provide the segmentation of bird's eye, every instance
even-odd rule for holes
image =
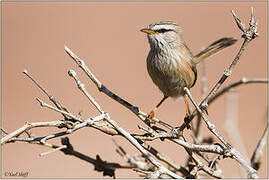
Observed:
[[[157,30],[154,30],[159,33],[164,33],[169,31],[173,31],[170,29],[161,29]]]

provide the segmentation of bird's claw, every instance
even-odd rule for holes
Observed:
[[[191,129],[191,127],[189,123],[190,123],[189,115],[186,114],[185,118],[184,116],[184,122],[186,125],[187,129]]]
[[[155,115],[154,111],[151,111],[147,116],[145,120],[149,125],[157,123],[153,120],[153,119]]]

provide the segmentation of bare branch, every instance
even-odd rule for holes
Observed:
[[[137,141],[134,137],[133,137],[126,131],[118,125],[115,121],[111,119],[108,113],[104,113],[103,109],[99,112],[106,115],[105,120],[108,122],[121,134],[143,154],[153,165],[157,167],[160,174],[166,174],[174,178],[183,178],[178,175],[170,171],[152,157]],[[91,97],[84,87],[85,86],[81,86],[81,82],[77,78],[75,73],[71,71],[71,73],[69,70],[69,75],[73,77],[76,81],[79,87],[83,92],[85,94],[86,94],[89,99],[95,106],[96,107],[100,107],[100,109],[101,109],[100,105],[95,101],[93,97]],[[92,73],[91,75],[92,79],[94,76]],[[85,65],[84,68],[86,66],[83,62],[82,65]],[[101,82],[97,81],[95,82],[99,82],[99,83]],[[99,84],[99,85],[103,86],[100,84]],[[87,70],[86,72],[88,72]]]
[[[75,54],[66,46],[65,45],[65,50],[68,54],[76,63],[87,75],[95,84],[99,90],[118,102],[123,105],[129,109],[134,113],[137,115],[139,111],[138,108],[132,105],[115,94],[113,93],[104,86],[95,76],[89,69],[86,65],[84,61],[81,59]]]
[[[178,175],[172,172],[166,168],[152,157],[137,141],[136,139],[132,137],[129,133],[119,126],[115,121],[110,118],[108,114],[106,114],[107,116],[106,120],[119,132],[132,144],[148,159],[151,163],[157,167],[161,175],[162,174],[166,174],[174,178],[183,178]]]
[[[214,153],[222,155],[226,153],[226,149],[222,148],[221,146],[212,144],[213,145],[201,145],[188,143],[185,141],[178,139],[173,139],[172,141],[186,148],[194,151],[198,151],[205,152]],[[229,156],[228,153],[227,156]]]
[[[115,100],[123,105],[129,109],[134,113],[142,120],[145,122],[144,119],[145,121],[144,115],[146,113],[140,113],[142,112],[138,110],[138,108],[132,105],[126,101],[122,99],[118,96],[113,93],[103,86],[100,81],[96,81],[96,78],[91,72],[89,76],[89,73],[88,75],[92,81],[96,84],[98,89],[102,92],[103,92]],[[230,73],[234,67],[238,60],[244,48],[241,48],[238,54],[238,55],[230,66],[226,73],[225,71],[223,78],[224,76],[228,76],[224,79],[224,81],[222,77],[221,79],[219,82],[220,82],[217,88],[216,87],[216,91],[219,87],[230,74]],[[76,56],[76,54],[74,58],[73,56],[70,57],[77,59],[75,60],[78,64],[86,73],[86,75],[89,70],[87,66],[83,63],[80,62],[81,60]],[[168,128],[168,129],[172,129],[171,126],[164,123],[164,126]],[[69,55],[70,54],[69,51],[72,51],[68,48],[65,48],[65,49]],[[144,140],[149,139],[150,139],[149,137],[145,137]],[[209,121],[208,125],[212,125]],[[222,142],[225,142],[224,138],[223,140],[222,138]],[[215,129],[212,126],[211,129]],[[73,54],[74,55],[73,51],[71,54]],[[77,60],[80,60],[79,63]],[[160,135],[156,136],[159,137],[160,137]],[[246,45],[242,45],[243,47]],[[154,136],[152,139],[155,138]],[[141,137],[142,136],[138,137],[141,138]],[[228,145],[228,143],[225,144]],[[216,92],[212,93],[213,94]],[[169,136],[164,136],[167,137]],[[214,131],[216,130],[212,130]],[[221,138],[220,136],[219,138]],[[96,83],[97,82],[99,83]],[[102,87],[104,88],[101,88]],[[202,147],[203,149],[203,146]]]
[[[206,165],[204,165],[204,164],[195,153],[191,150],[187,148],[185,148],[186,151],[195,163],[198,169],[198,170],[202,170],[203,171],[209,175],[216,178],[220,178],[222,177],[220,173],[217,171],[215,171]],[[183,136],[178,138],[182,141],[185,141],[186,143],[186,141]],[[193,173],[192,175],[194,175]]]
[[[257,145],[257,146],[251,158],[251,165],[254,169],[258,170],[260,167],[261,162],[261,158],[263,154],[263,150],[265,146],[267,141],[266,140],[266,139],[268,135],[268,123],[263,134]]]
[[[196,109],[200,114],[202,118],[206,124],[209,130],[225,145],[228,149],[229,153],[231,153],[231,154],[235,160],[236,160],[243,166],[246,171],[248,175],[248,177],[253,178],[258,178],[258,176],[256,170],[253,169],[249,164],[236,149],[233,148],[220,134],[216,131],[215,126],[215,125],[210,122],[206,117],[205,115],[197,104],[194,100],[190,93],[189,89],[185,87],[184,90],[191,101],[195,107]]]
[[[39,142],[45,144],[46,140],[69,134],[70,134],[80,129],[85,127],[90,126],[105,133],[109,135],[119,135],[117,131],[110,125],[106,123],[103,123],[97,122],[103,120],[106,116],[103,114],[100,115],[92,118],[89,118],[81,123],[74,125],[74,127],[65,131],[60,132],[55,134],[48,135],[41,137],[35,137],[23,138],[17,137],[21,134],[30,129],[38,127],[56,127],[61,128],[66,126],[66,121],[61,121],[41,122],[27,123],[22,127],[9,134],[1,139],[1,144],[3,144],[9,142],[21,141],[31,143],[35,142]]]
[[[1,127],[1,131],[6,135],[8,135],[8,132],[2,128]]]
[[[257,24],[253,19],[252,25],[251,23],[248,29],[245,28],[243,24],[241,24],[241,20],[236,16],[235,15],[235,14],[232,10],[233,17],[234,17],[239,28],[239,29],[243,31],[243,35],[241,36],[245,39],[244,40],[237,54],[234,59],[230,65],[228,69],[225,70],[222,76],[219,80],[214,86],[209,93],[202,101],[199,105],[203,110],[206,109],[207,109],[209,100],[217,91],[220,87],[225,81],[232,73],[233,70],[240,58],[246,47],[252,39],[253,40],[258,35],[257,28]],[[185,129],[190,121],[192,120],[197,112],[198,111],[194,110],[188,119],[188,121],[183,124],[180,129],[181,130]],[[253,15],[250,17],[253,18]]]
[[[124,147],[120,146],[116,140],[116,139],[112,138],[114,139],[112,139],[117,148],[116,151],[121,154],[127,163],[134,168],[139,168],[141,170],[145,171],[149,171],[154,170],[154,166],[151,163],[147,162],[147,161],[144,157],[140,156],[139,157],[137,156],[133,156],[135,157],[130,156],[123,148]]]
[[[231,89],[236,87],[238,86],[250,84],[255,84],[259,83],[264,84],[268,84],[268,79],[248,79],[244,77],[238,81],[230,84],[220,90],[215,94],[209,98],[208,102],[208,106],[209,105],[221,96],[223,95]],[[198,114],[197,110],[195,109],[189,117],[189,122]],[[181,125],[180,129],[183,130],[187,127],[186,126],[185,122]]]
[[[161,139],[165,139],[167,138],[171,141],[188,149],[195,151],[208,152],[212,153],[221,154],[221,155],[225,154],[226,149],[218,145],[213,145],[215,144],[209,145],[203,145],[193,144],[189,143],[184,140],[178,139],[178,136],[173,133],[168,133],[163,131],[161,132],[157,132],[151,129],[146,128],[140,125],[138,125],[139,128],[147,132],[150,135],[133,135],[134,138],[145,141],[152,141],[159,138]],[[226,156],[228,157],[229,155],[227,154]]]
[[[48,122],[34,122],[32,123],[26,122],[26,124],[20,128],[11,133],[7,135],[1,139],[1,145],[5,143],[11,139],[11,138],[16,137],[23,133],[25,131],[33,128],[40,127],[63,127],[65,123],[63,122],[65,121],[52,121]]]
[[[83,69],[81,70],[85,70],[84,71],[88,76],[96,85],[99,88],[101,88],[102,84],[100,82],[94,75],[87,67],[85,64],[85,62],[76,55],[66,46],[64,46],[65,51],[66,51],[71,58],[76,62],[76,65],[77,63],[79,67]]]
[[[76,63],[87,75],[95,84],[97,87],[99,91],[104,93],[108,96],[124,106],[125,107],[129,109],[132,112],[139,117],[139,119],[143,121],[144,123],[148,125],[148,122],[147,122],[145,117],[147,116],[145,112],[140,111],[138,107],[134,106],[128,102],[112,92],[102,84],[90,70],[82,59],[81,59],[66,46],[65,45],[65,50],[68,54]],[[168,124],[155,118],[153,120],[158,123],[168,128],[173,129],[171,128],[173,127]]]
[[[202,101],[202,105],[206,104],[207,106],[209,98],[216,93],[216,92],[226,79],[231,75],[234,68],[239,60],[239,59],[249,42],[254,39],[257,35],[257,25],[258,24],[254,23],[255,28],[251,23],[249,29],[246,29],[234,12],[232,10],[232,13],[235,19],[238,26],[243,32],[244,41],[243,42],[239,51],[234,59],[230,65],[228,69],[225,70],[223,75],[216,85],[215,85],[206,98]],[[252,17],[253,19],[254,22],[254,18],[252,13],[251,19]],[[253,11],[251,12],[253,13]],[[239,24],[241,25],[238,25]]]
[[[55,106],[60,110],[64,110],[64,111],[68,112],[67,108],[66,108],[62,105],[61,104],[61,103],[57,101],[55,97],[49,94],[43,86],[29,74],[27,70],[24,70],[23,73],[24,74],[34,82],[34,84],[36,84],[41,91],[45,93],[48,97],[50,101],[52,101]],[[67,119],[67,117],[63,114],[61,115],[65,116],[63,117]]]
[[[198,178],[205,173],[210,176],[216,178],[222,178],[222,173],[217,164],[221,157],[225,158],[228,157],[236,160],[244,169],[250,178],[258,178],[257,172],[252,168],[247,160],[218,133],[214,124],[210,122],[203,111],[212,102],[232,88],[243,84],[258,83],[268,83],[268,80],[262,79],[254,79],[250,80],[243,78],[239,81],[225,87],[219,91],[220,87],[231,74],[236,65],[249,42],[258,36],[257,27],[257,22],[255,21],[252,8],[248,29],[232,10],[232,14],[238,27],[243,33],[244,40],[238,52],[228,68],[226,69],[221,77],[208,94],[206,96],[206,85],[205,68],[203,63],[202,80],[202,93],[203,99],[200,104],[195,101],[188,88],[184,88],[185,93],[191,101],[195,108],[190,116],[179,129],[172,126],[156,118],[152,119],[159,125],[165,127],[164,129],[148,123],[146,119],[147,114],[139,110],[139,108],[131,104],[105,87],[90,70],[82,59],[81,59],[65,45],[65,50],[74,61],[86,74],[101,92],[105,94],[133,112],[133,113],[149,127],[138,126],[139,129],[144,131],[142,135],[130,133],[124,129],[106,113],[99,104],[90,94],[77,76],[75,70],[69,70],[68,73],[74,80],[80,91],[87,97],[90,102],[98,111],[100,115],[83,120],[80,115],[76,116],[70,112],[57,101],[53,96],[48,93],[46,89],[25,70],[23,73],[35,83],[42,92],[46,94],[56,107],[52,105],[47,104],[38,98],[36,98],[40,105],[62,114],[65,119],[61,121],[27,123],[20,128],[9,134],[3,130],[6,135],[1,140],[1,145],[6,143],[17,142],[22,142],[33,143],[52,148],[52,150],[45,152],[39,154],[43,156],[59,151],[63,152],[67,155],[71,155],[93,164],[96,171],[103,172],[104,176],[108,175],[115,178],[115,169],[120,168],[131,168],[144,174],[148,178],[166,178],[170,177],[175,178]],[[115,140],[114,142],[117,148],[116,150],[125,160],[128,164],[125,166],[115,163],[108,163],[102,159],[98,154],[95,159],[87,156],[74,150],[67,137],[62,138],[62,146],[50,144],[49,140],[70,134],[85,127],[89,127],[94,128],[108,135],[120,135],[130,142],[141,154],[134,156],[130,156]],[[144,141],[152,141],[158,139],[163,140],[168,140],[184,148],[190,157],[186,168],[178,164],[168,157],[146,143]],[[220,141],[224,146],[218,143],[213,144],[213,141],[206,144],[202,141],[197,140],[199,135],[201,118],[206,123],[207,127]],[[30,129],[38,127],[50,127],[67,128],[62,131],[44,136],[36,137],[28,132]],[[253,155],[251,165],[256,167],[259,163],[268,132],[268,125]],[[197,114],[199,115],[195,130],[193,129],[194,137],[192,134],[194,144],[187,142],[183,135],[183,131]],[[217,157],[212,158],[209,153],[216,153]],[[168,165],[172,170],[168,169],[165,165]],[[181,172],[183,177],[177,174],[175,174]],[[29,136],[22,135],[24,132]]]
[[[152,146],[149,145],[144,142],[140,144],[148,151],[152,154],[158,159],[166,163],[167,164],[171,167],[172,167],[176,170],[182,173],[185,177],[190,178],[194,178],[194,177],[190,175],[188,171],[183,167],[179,165],[174,162],[173,161],[172,159],[159,152],[158,151],[157,149],[152,147]]]
[[[52,150],[42,153],[40,153],[40,156],[44,156],[55,152],[58,151],[62,150],[63,149],[68,147],[65,145],[58,147]]]
[[[231,12],[239,29],[244,33],[248,30],[247,29],[245,26],[237,16],[233,10],[231,10]]]
[[[244,77],[238,81],[231,84],[223,88],[208,100],[208,104],[209,104],[219,97],[227,92],[231,89],[241,85],[251,84],[255,84],[260,83],[268,84],[268,79],[248,79]]]
[[[76,75],[76,72],[73,70],[69,70],[68,72],[69,76],[71,76],[75,81],[78,87],[87,97],[90,101],[100,113],[104,113],[104,112],[100,106],[94,99],[87,91],[85,88],[85,85],[80,81]]]
[[[72,114],[68,112],[61,110],[58,109],[48,104],[47,104],[40,99],[38,98],[35,99],[40,103],[41,107],[45,107],[60,113],[70,117],[75,120],[80,122],[84,122],[79,118],[78,118]]]

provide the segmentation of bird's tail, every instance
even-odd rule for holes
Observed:
[[[193,60],[194,63],[197,64],[205,59],[210,56],[214,54],[215,54],[221,50],[234,44],[237,40],[232,38],[222,38],[209,45],[207,48],[203,50],[194,57]]]

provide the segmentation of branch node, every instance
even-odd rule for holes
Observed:
[[[231,69],[229,69],[231,68],[227,69],[224,71],[224,75],[228,76],[227,77],[231,75],[232,73]]]
[[[68,72],[69,76],[74,77],[76,77],[76,72],[72,69],[71,68]]]
[[[28,74],[28,71],[26,69],[22,72],[25,74]]]
[[[31,126],[31,123],[27,121],[26,120],[25,125]]]
[[[215,125],[211,124],[210,125],[209,123],[208,128],[211,130],[215,129]]]
[[[104,119],[108,119],[106,120],[110,119],[110,117],[109,113],[105,112],[102,112],[103,116],[104,114]]]
[[[259,35],[257,25],[258,27],[258,24],[256,20],[255,22],[253,11],[253,7],[251,7],[251,16],[249,22],[249,26],[248,30],[245,26],[237,16],[232,9],[232,14],[237,24],[237,25],[239,28],[243,33],[242,37],[248,40],[249,41],[250,41],[255,38]]]
[[[242,77],[241,80],[242,83],[246,83],[248,81],[246,77]]]

